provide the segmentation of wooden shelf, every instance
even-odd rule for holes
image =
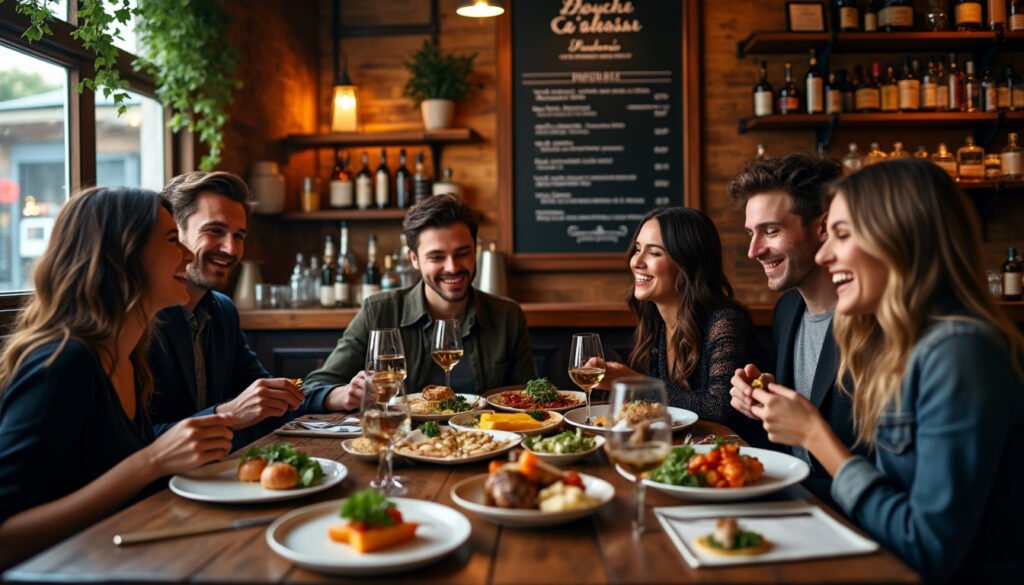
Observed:
[[[743,118],[739,123],[739,130],[741,134],[749,131],[762,130],[783,130],[806,129],[816,129],[827,125],[830,121],[831,116],[826,114],[789,114],[787,115],[773,115]]]
[[[364,210],[354,209],[340,209],[322,210],[311,212],[287,212],[282,215],[282,219],[290,221],[334,221],[349,220],[353,221],[376,220],[400,220],[405,217],[407,209],[388,208],[386,209],[368,209]]]
[[[929,51],[952,52],[967,52],[980,51],[997,43],[996,33],[990,31],[968,32],[945,31],[941,32],[922,32],[888,33],[880,32],[828,33],[756,32],[738,43],[738,56],[742,58],[749,55],[803,53],[812,48],[830,46],[833,53],[883,52],[924,52]],[[998,44],[999,48],[1009,50],[1024,50],[1024,32],[1006,32]]]
[[[996,190],[1007,191],[1017,191],[1024,190],[1024,180],[994,181],[957,181],[958,186],[965,191],[992,191]]]
[[[836,127],[853,128],[906,127],[972,127],[1000,124],[1001,120],[1006,125],[1014,126],[1024,124],[1024,111],[996,112],[912,112],[874,113],[810,114],[774,115],[744,118],[739,121],[739,133],[758,130],[780,130],[819,129],[833,123]]]
[[[471,143],[479,138],[475,131],[468,128],[450,128],[430,131],[423,130],[386,132],[364,132],[312,134],[294,134],[288,136],[281,141],[287,147],[298,148],[347,146],[379,146],[425,144],[448,144]]]

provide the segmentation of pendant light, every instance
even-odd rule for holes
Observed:
[[[347,63],[343,56],[341,73],[337,75],[333,90],[331,117],[331,132],[355,132],[359,130],[358,94],[358,88],[349,78],[347,70]]]
[[[457,3],[456,14],[463,16],[477,18],[483,18],[499,16],[505,12],[503,4],[500,0],[459,0]]]

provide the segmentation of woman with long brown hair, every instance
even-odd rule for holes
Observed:
[[[875,449],[874,461],[850,453],[811,404],[796,392],[776,384],[754,392],[755,414],[762,419],[770,441],[805,447],[833,474],[832,496],[845,512],[871,535],[931,581],[996,582],[1019,580],[1022,568],[1019,531],[1024,521],[1024,508],[1019,501],[1024,479],[1019,463],[1024,425],[1024,339],[987,291],[972,205],[943,171],[926,160],[904,159],[871,166],[839,181],[828,215],[828,239],[815,259],[830,271],[838,293],[835,335],[841,354],[839,384],[848,376],[855,387],[853,417],[859,441]]]
[[[145,357],[152,319],[158,310],[188,300],[183,272],[192,254],[178,242],[178,230],[167,206],[154,191],[92,188],[71,198],[57,216],[50,244],[33,269],[34,294],[23,311],[0,356],[0,567],[6,566],[86,526],[118,508],[160,477],[186,471],[224,456],[231,446],[230,418],[216,416],[192,418],[182,422],[155,440],[144,408],[154,385]]]
[[[601,387],[608,388],[614,379],[642,372],[666,381],[670,405],[694,411],[703,419],[722,422],[736,418],[730,406],[731,375],[752,359],[755,346],[752,323],[742,306],[732,299],[732,288],[723,270],[721,241],[714,223],[701,211],[680,207],[666,207],[652,210],[643,218],[634,234],[628,257],[633,279],[627,301],[638,322],[627,364],[607,361],[605,379]]]

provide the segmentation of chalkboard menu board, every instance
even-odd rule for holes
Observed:
[[[639,220],[654,206],[683,203],[683,2],[672,0],[517,0],[511,9],[512,167],[513,252],[517,254],[552,253],[623,253]]]

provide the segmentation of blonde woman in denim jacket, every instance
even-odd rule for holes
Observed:
[[[1009,582],[1020,578],[1024,553],[1024,502],[1024,477],[1020,463],[1024,425],[1024,354],[1021,335],[986,290],[974,213],[965,196],[940,169],[927,161],[905,159],[877,164],[844,178],[835,187],[827,221],[829,237],[815,259],[831,272],[838,294],[835,334],[841,353],[839,381],[848,375],[855,386],[853,418],[859,441],[874,449],[874,461],[852,455],[808,401],[792,390],[772,383],[767,390],[755,390],[756,411],[772,441],[805,447],[833,474],[832,497],[864,530],[932,582]]]

